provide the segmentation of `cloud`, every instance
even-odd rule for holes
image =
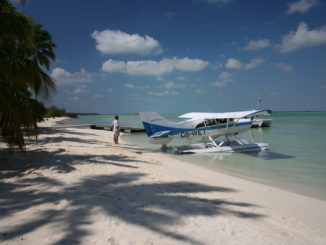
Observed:
[[[221,74],[220,72],[219,78],[225,80],[230,80],[230,79],[232,75],[232,73],[228,72],[222,72]]]
[[[78,101],[79,99],[79,97],[77,96],[73,96],[75,97],[68,98],[68,100],[73,101]]]
[[[176,91],[172,91],[164,90],[166,91],[158,92],[153,92],[151,91],[147,94],[153,96],[157,96],[172,95],[176,95],[180,94]]]
[[[318,1],[316,0],[301,0],[287,4],[289,8],[287,13],[290,14],[298,12],[301,13],[307,12],[308,10],[314,6],[318,5]]]
[[[72,92],[75,94],[77,94],[88,93],[88,91],[82,88],[77,88]]]
[[[232,73],[228,72],[221,72],[219,76],[217,81],[216,81],[210,84],[213,86],[218,87],[222,87],[226,85],[231,82],[233,82],[233,79],[230,77],[232,77]]]
[[[126,61],[128,62],[121,61],[117,61],[110,59],[103,63],[102,67],[102,71],[110,73],[118,72],[121,73],[126,73],[130,75],[143,75],[160,76],[171,72],[175,70],[188,71],[192,72],[199,71],[207,67],[209,63],[205,61],[198,59],[181,58],[181,59],[175,57],[171,59],[163,59],[159,61],[148,60],[136,61]]]
[[[199,71],[205,68],[208,64],[208,62],[198,59],[183,58],[179,59],[178,59],[174,57],[172,60],[175,66],[175,69],[185,71]]]
[[[133,53],[145,55],[152,54],[158,54],[162,52],[162,49],[160,43],[152,37],[146,35],[142,36],[138,34],[130,34],[117,30],[108,30],[101,31],[94,31],[91,35],[95,40],[97,44],[96,49],[105,54],[114,54]]]
[[[147,86],[140,86],[129,83],[125,84],[124,85],[125,88],[134,89],[147,89],[151,87]]]
[[[229,58],[227,61],[226,65],[225,66],[226,68],[231,69],[241,69],[242,67],[242,63],[236,59],[233,58]]]
[[[255,58],[251,60],[247,63],[244,63],[244,64],[238,60],[234,58],[229,58],[231,59],[228,59],[226,64],[225,67],[229,69],[236,69],[247,70],[256,68],[256,67],[265,62],[265,60],[261,58]]]
[[[254,50],[258,50],[266,48],[271,46],[271,43],[269,39],[261,39],[259,40],[251,40],[244,49],[245,50],[251,51]]]
[[[170,11],[168,12],[167,12],[163,15],[167,16],[168,20],[170,20],[177,15],[175,14],[177,13]]]
[[[285,36],[282,37],[282,42],[279,46],[278,44],[277,46],[281,52],[290,52],[298,49],[326,44],[326,27],[322,27],[318,29],[310,30],[309,30],[308,26],[305,22],[301,22],[298,26],[297,30],[295,31],[290,31],[290,33]]]
[[[195,94],[202,94],[206,93],[206,91],[199,89],[198,88],[195,92]]]
[[[185,79],[185,77],[183,76],[177,76],[176,79],[180,81],[184,81]]]
[[[94,94],[93,97],[95,99],[103,98],[105,96],[101,94]]]
[[[217,87],[221,87],[225,86],[228,82],[229,81],[222,81],[218,80],[210,84],[213,86]]]
[[[157,81],[166,81],[166,79],[164,77],[158,76],[156,78]]]
[[[123,85],[125,86],[123,87],[133,89],[135,88],[137,88],[139,87],[133,84],[128,83]]]
[[[276,66],[282,70],[288,72],[292,71],[293,69],[294,68],[290,65],[282,62],[281,63],[277,63]]]
[[[53,69],[50,75],[52,77],[56,80],[56,84],[59,85],[77,84],[80,83],[88,83],[93,81],[94,77],[91,73],[88,72],[83,68],[82,67],[80,71],[73,73],[72,73],[62,68],[57,68]]]
[[[265,62],[265,60],[261,58],[256,58],[252,59],[249,63],[245,64],[244,64],[243,68],[246,70],[253,69],[260,65],[261,64]]]
[[[178,84],[174,82],[170,81],[163,85],[164,88],[169,89],[184,88],[187,86],[184,84]]]
[[[102,71],[104,71],[110,73],[121,72],[125,72],[126,68],[126,63],[122,61],[117,61],[110,59],[106,61],[102,64]]]
[[[216,64],[211,64],[212,69],[217,70],[222,68],[223,66],[223,64],[221,63],[214,63]]]
[[[126,70],[125,72],[130,75],[146,75],[159,76],[168,73],[172,72],[175,68],[174,64],[168,59],[163,59],[160,61],[147,60],[145,61],[128,61],[124,64],[126,64]]]

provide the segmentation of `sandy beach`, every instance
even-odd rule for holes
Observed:
[[[326,202],[224,174],[211,171],[173,158],[163,153],[155,153],[121,141],[121,145],[113,145],[112,132],[101,130],[68,128],[64,129],[43,129],[40,135],[38,144],[28,143],[27,154],[7,151],[4,145],[0,144],[1,179],[0,186],[0,244],[183,244],[325,244],[326,236]],[[49,126],[54,122],[49,120],[41,126]]]
[[[44,118],[44,120],[43,121],[38,123],[38,127],[45,127],[56,126],[61,124],[67,121],[69,121],[73,119],[74,118],[66,117],[54,117],[50,118]]]

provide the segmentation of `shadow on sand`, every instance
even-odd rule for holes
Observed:
[[[151,163],[144,161],[134,159],[124,155],[106,155],[92,154],[80,155],[70,154],[66,153],[65,149],[58,149],[54,151],[49,151],[37,149],[38,150],[31,150],[26,153],[15,152],[13,156],[7,157],[0,162],[0,171],[10,171],[6,174],[10,174],[13,176],[17,175],[18,176],[24,173],[29,173],[34,170],[41,169],[48,169],[54,172],[61,173],[67,173],[75,170],[74,164],[101,164],[112,165],[125,168],[138,168],[135,162],[141,162],[151,164]],[[5,150],[0,151],[1,155]],[[0,175],[4,176],[4,172]],[[8,154],[7,150],[5,154]],[[132,165],[127,163],[133,163]]]
[[[220,199],[205,199],[184,195],[188,193],[233,192],[237,190],[221,187],[204,185],[196,183],[182,182],[138,184],[133,182],[142,178],[144,174],[128,173],[121,173],[112,175],[99,175],[83,179],[78,183],[66,187],[59,181],[43,176],[36,176],[32,178],[19,180],[14,183],[1,184],[1,200],[2,198],[0,217],[5,218],[32,207],[48,203],[49,208],[40,211],[36,217],[27,221],[23,221],[18,225],[1,231],[0,240],[4,241],[22,236],[45,225],[56,224],[64,225],[66,233],[64,237],[54,244],[77,244],[90,233],[84,228],[92,223],[91,218],[93,208],[99,208],[104,215],[112,216],[131,224],[141,226],[170,238],[197,244],[201,243],[167,228],[172,225],[182,225],[182,218],[189,216],[207,216],[230,215],[242,218],[259,218],[263,216],[256,213],[232,210],[232,206],[250,207],[256,205],[247,203],[231,202]],[[69,199],[69,206],[58,210],[55,204]],[[42,191],[35,191],[32,186],[48,186]],[[61,192],[53,192],[47,190],[55,187],[60,188]]]
[[[196,198],[195,193],[231,193],[237,190],[223,187],[205,185],[192,182],[170,182],[158,183],[141,181],[146,175],[139,173],[127,173],[105,174],[82,178],[78,183],[68,185],[58,180],[42,175],[32,170],[45,168],[62,173],[68,173],[75,169],[74,165],[83,163],[94,164],[106,164],[121,167],[121,170],[137,168],[139,160],[122,155],[100,155],[96,154],[80,155],[69,154],[63,149],[58,149],[54,152],[38,149],[29,151],[24,158],[12,156],[8,156],[0,165],[0,219],[7,220],[19,215],[22,211],[32,208],[35,214],[28,219],[21,220],[14,225],[8,224],[1,226],[0,235],[0,242],[19,238],[44,226],[53,227],[64,227],[64,236],[52,244],[80,244],[87,235],[91,234],[90,226],[97,215],[110,217],[114,217],[127,223],[142,227],[158,234],[178,241],[182,241],[193,244],[201,244],[203,243],[170,228],[184,225],[184,218],[195,216],[205,216],[209,217],[229,215],[246,219],[257,219],[264,216],[261,214],[246,211],[244,209],[257,206],[249,203],[233,202],[221,199]],[[109,240],[112,234],[111,227],[101,227],[103,234]],[[67,138],[72,141],[77,142],[81,139]],[[235,209],[234,207],[241,207],[241,211]],[[61,138],[52,140],[60,142]]]

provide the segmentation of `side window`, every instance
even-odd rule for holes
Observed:
[[[211,126],[216,125],[216,123],[215,119],[209,119],[205,121],[206,125],[207,126]]]

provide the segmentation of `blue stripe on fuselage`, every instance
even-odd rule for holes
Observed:
[[[152,124],[145,122],[143,122],[144,127],[149,137],[155,133],[155,132],[166,131],[172,131],[168,134],[164,135],[158,138],[166,138],[180,133],[191,132],[198,133],[195,135],[201,135],[200,132],[218,129],[227,128],[227,124],[214,126],[210,126],[201,128],[177,128],[164,126],[160,125]],[[236,127],[240,126],[251,125],[251,121],[246,122],[236,123]],[[229,128],[233,127],[234,123],[229,123]]]

